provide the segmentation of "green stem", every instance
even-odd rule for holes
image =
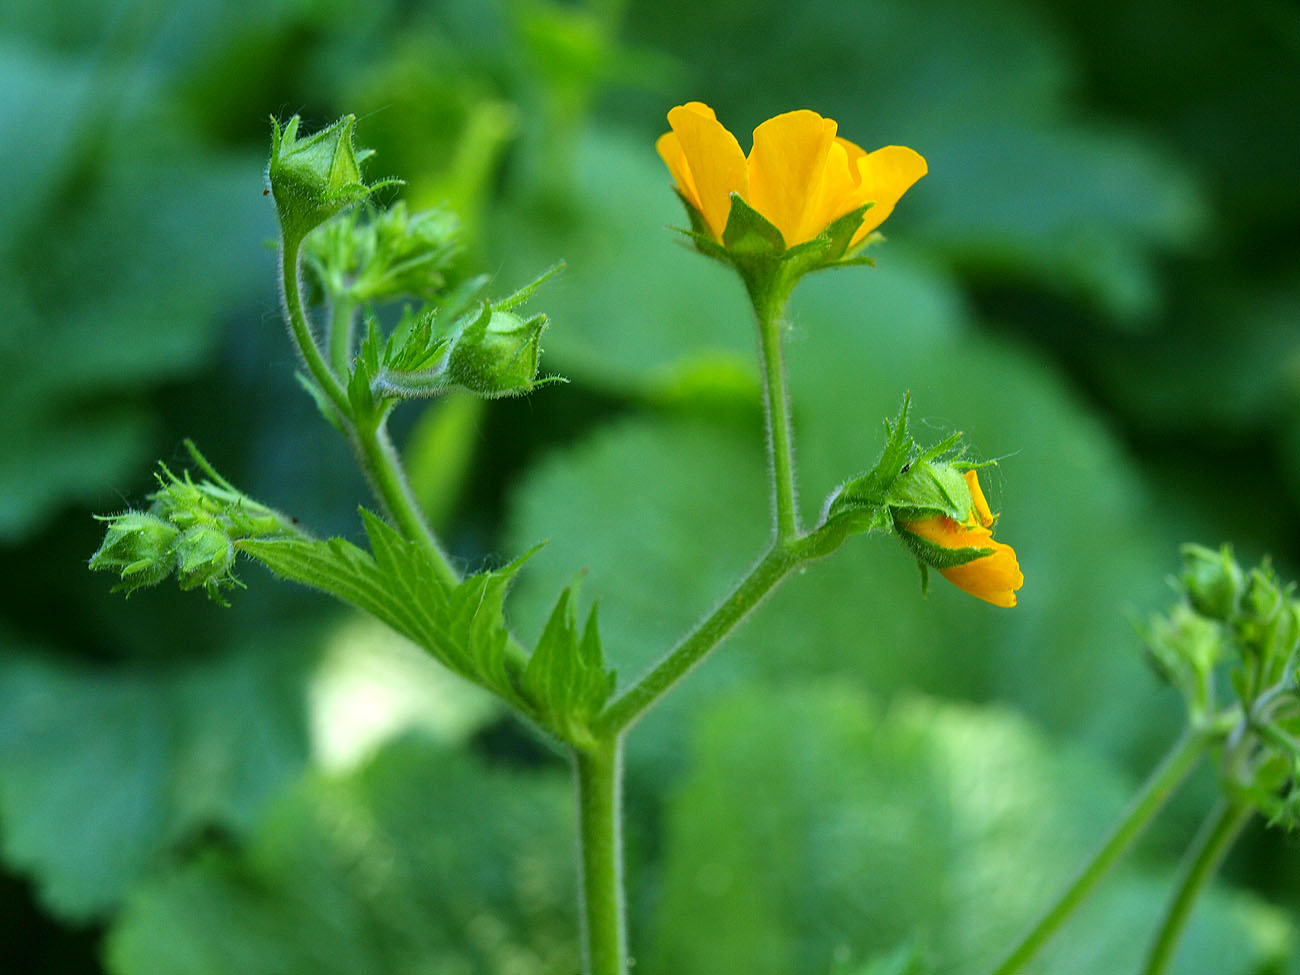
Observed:
[[[1184,870],[1177,890],[1167,909],[1143,971],[1144,975],[1164,975],[1167,969],[1195,902],[1210,881],[1253,813],[1250,804],[1220,802],[1207,818],[1192,846],[1187,852]]]
[[[616,734],[600,740],[589,749],[574,749],[574,758],[580,845],[581,897],[583,924],[584,972],[588,975],[626,975],[627,966],[621,856],[621,792],[622,738]]]
[[[1064,922],[1082,903],[1091,891],[1136,839],[1196,764],[1212,738],[1202,730],[1188,729],[1148,779],[1107,838],[1075,880],[1018,945],[994,971],[994,975],[1013,975],[1029,962]]]
[[[783,542],[797,537],[800,531],[797,506],[789,400],[781,339],[782,322],[785,301],[773,291],[751,288],[751,298],[756,313],[764,380],[764,401],[777,540]]]
[[[353,429],[355,447],[363,469],[377,497],[396,526],[405,536],[420,545],[428,554],[440,580],[451,588],[458,585],[462,579],[427,522],[415,498],[383,421],[355,422]]]
[[[731,632],[791,570],[807,562],[828,555],[843,539],[843,531],[820,529],[791,542],[774,544],[713,612],[633,685],[612,701],[592,725],[596,734],[614,734],[624,731],[647,711]]]
[[[330,362],[336,375],[340,377],[349,375],[354,337],[354,329],[356,305],[344,296],[337,296],[331,303],[329,342]]]
[[[329,398],[343,418],[351,416],[351,409],[346,392],[338,379],[327,365],[313,336],[304,311],[299,283],[302,237],[285,238],[282,242],[281,261],[282,302],[291,335],[307,368],[316,382]]]

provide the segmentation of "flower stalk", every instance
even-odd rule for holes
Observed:
[[[1111,832],[1071,884],[995,970],[992,975],[1016,975],[1030,962],[1133,844],[1195,766],[1213,739],[1212,734],[1189,728],[1143,785]]]
[[[621,822],[622,735],[615,733],[603,738],[590,748],[573,748],[579,834],[582,934],[585,975],[625,975],[627,968],[626,928],[622,871]]]
[[[1165,975],[1196,900],[1213,878],[1226,855],[1254,813],[1252,806],[1248,803],[1223,801],[1211,812],[1185,858],[1185,866],[1176,892],[1167,908],[1143,969],[1143,975]]]

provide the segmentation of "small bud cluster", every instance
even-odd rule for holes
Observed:
[[[113,589],[128,594],[160,583],[175,574],[183,591],[201,587],[216,601],[221,603],[220,589],[242,585],[233,573],[237,541],[251,537],[266,538],[300,534],[285,517],[245,496],[217,474],[192,444],[186,444],[198,465],[212,478],[195,483],[187,471],[179,477],[160,464],[159,490],[149,495],[150,507],[145,511],[129,510],[121,514],[99,518],[108,525],[104,541],[88,562],[91,569],[117,572],[122,580]]]
[[[306,262],[330,302],[346,301],[356,305],[412,298],[428,302],[438,299],[448,287],[450,268],[461,251],[459,218],[443,207],[410,214],[401,200],[386,209],[348,211],[322,225],[307,238],[303,252]]]
[[[434,396],[457,388],[485,398],[520,395],[554,379],[538,379],[541,337],[549,322],[545,315],[521,316],[515,312],[560,265],[555,266],[505,299],[485,298],[486,277],[458,280],[454,264],[461,251],[458,218],[442,207],[411,214],[401,202],[360,212],[351,205],[370,199],[377,186],[362,183],[360,163],[370,154],[353,146],[354,118],[348,116],[310,137],[298,138],[298,118],[275,127],[268,175],[279,213],[287,261],[294,261],[300,243],[303,260],[330,312],[326,335],[330,364],[316,366],[309,387],[332,422],[339,423],[337,410],[362,427],[380,423],[397,400]],[[321,361],[305,320],[296,328],[290,328],[309,365]],[[384,335],[380,305],[410,299],[423,304],[402,309],[396,325]],[[327,403],[320,393],[334,381],[344,390]],[[365,322],[358,342],[354,337],[354,316],[359,309]]]
[[[1221,757],[1223,778],[1230,789],[1253,802],[1266,816],[1289,827],[1300,825],[1300,608],[1293,583],[1282,583],[1268,562],[1246,571],[1236,561],[1229,546],[1216,550],[1189,544],[1183,548],[1183,571],[1175,584],[1184,598],[1165,615],[1153,617],[1144,632],[1147,655],[1161,676],[1183,693],[1193,724],[1205,728],[1221,722],[1227,730]],[[1226,675],[1236,702],[1224,708],[1218,701],[1219,682]]]

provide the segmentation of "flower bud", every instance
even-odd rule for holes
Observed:
[[[520,394],[530,390],[535,386],[540,356],[540,338],[548,324],[545,314],[524,319],[508,311],[486,307],[457,337],[448,358],[447,377],[451,384],[460,386],[481,396],[492,398]]]
[[[1281,608],[1285,600],[1285,594],[1267,563],[1262,567],[1253,569],[1247,582],[1241,604],[1241,608],[1247,620],[1261,624],[1266,624],[1271,621]]]
[[[272,151],[268,172],[270,188],[275,200],[283,234],[286,239],[299,239],[347,206],[365,198],[376,188],[362,183],[359,164],[369,153],[356,151],[353,142],[354,115],[347,115],[325,129],[303,139],[298,139],[299,117],[295,115],[283,128],[274,120]]]
[[[178,530],[163,520],[143,512],[129,511],[123,514],[102,519],[108,522],[108,528],[102,545],[89,559],[89,567],[93,570],[117,571],[123,580],[114,590],[129,594],[137,589],[158,584],[169,576],[174,566],[173,549],[180,534]]]
[[[1221,621],[1227,621],[1236,610],[1244,588],[1244,575],[1232,557],[1231,548],[1225,545],[1219,552],[1192,543],[1182,547],[1184,566],[1181,581],[1191,603],[1197,612],[1208,618]]]
[[[235,559],[234,547],[228,535],[215,525],[200,523],[186,530],[176,544],[174,556],[180,587],[187,590],[203,586],[213,593],[220,583],[231,581],[230,571]]]

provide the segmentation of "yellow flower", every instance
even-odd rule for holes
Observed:
[[[764,122],[753,132],[753,146],[747,158],[733,135],[717,121],[713,110],[699,101],[672,108],[667,117],[672,130],[660,138],[655,146],[675,179],[678,190],[701,215],[715,238],[721,242],[735,192],[780,231],[788,249],[818,236],[836,219],[872,201],[849,246],[854,246],[885,221],[902,195],[928,171],[924,158],[908,147],[888,146],[869,153],[837,136],[837,123],[805,109],[782,114]]]
[[[974,506],[964,524],[943,515],[902,523],[905,530],[929,542],[946,549],[979,548],[992,550],[990,554],[959,565],[940,569],[941,574],[960,589],[992,604],[1004,607],[1014,607],[1017,601],[1015,593],[1023,584],[1024,579],[1014,551],[1010,546],[993,540],[991,529],[994,519],[973,469],[964,473]]]

